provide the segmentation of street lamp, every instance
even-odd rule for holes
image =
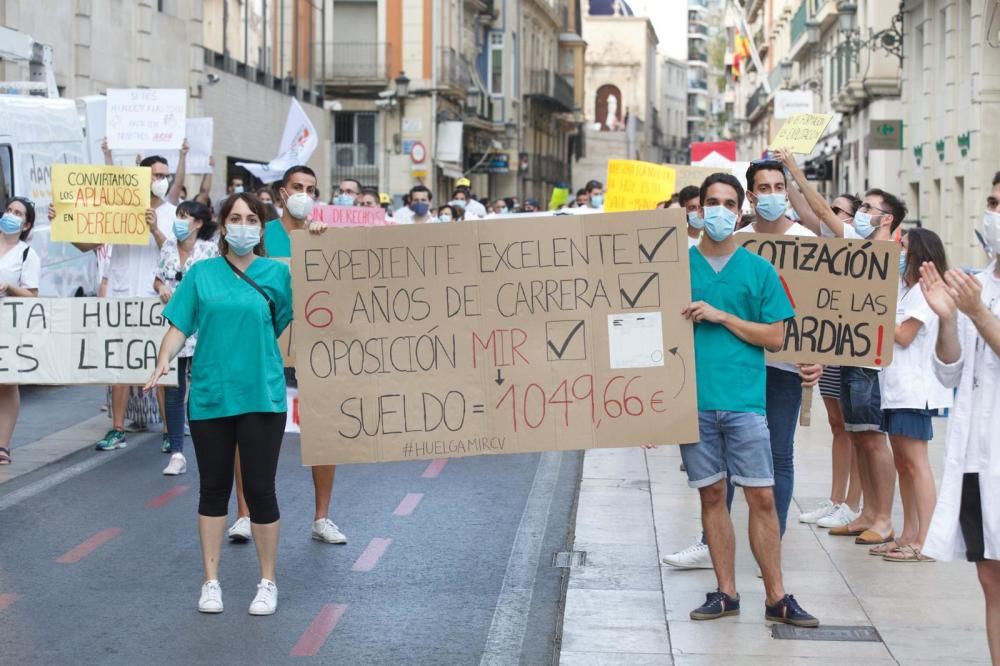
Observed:
[[[790,81],[792,76],[793,64],[790,60],[786,59],[781,61],[780,66],[782,77],[785,87],[788,87]]]
[[[409,94],[410,79],[405,74],[405,72],[401,71],[394,81],[396,97],[400,99],[405,99]]]
[[[810,20],[806,22],[806,29],[807,41],[811,43],[817,43],[820,41],[821,33],[821,25],[818,21]]]
[[[857,5],[852,2],[843,0],[837,3],[838,22],[841,31],[847,33],[853,33],[855,29],[857,14]]]

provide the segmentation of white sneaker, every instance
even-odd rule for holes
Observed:
[[[228,539],[233,542],[246,543],[251,539],[252,534],[250,521],[249,517],[239,517],[227,532]]]
[[[852,511],[848,505],[845,503],[839,505],[832,513],[825,517],[820,519],[816,523],[818,527],[827,528],[841,527],[848,524],[856,519],[861,513]]]
[[[312,539],[331,544],[347,544],[346,536],[340,531],[337,525],[327,518],[314,521],[312,529]]]
[[[829,499],[825,499],[816,509],[805,513],[800,513],[798,520],[803,523],[812,524],[816,523],[817,521],[830,515],[839,507]]]
[[[699,538],[696,542],[687,548],[678,552],[668,555],[662,558],[663,563],[679,569],[709,569],[713,568],[712,561],[709,552],[708,546]]]
[[[221,613],[224,609],[222,599],[221,587],[218,580],[211,580],[204,583],[201,589],[201,594],[198,605],[199,612],[204,613]]]
[[[278,592],[274,582],[266,579],[262,579],[257,588],[257,593],[249,608],[249,614],[257,616],[271,615],[276,612]]]
[[[178,452],[171,455],[168,465],[163,469],[163,474],[174,476],[186,473],[186,459],[183,454]]]

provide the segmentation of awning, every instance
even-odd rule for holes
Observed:
[[[465,176],[460,165],[453,162],[448,162],[438,161],[437,164],[441,171],[443,176],[456,180]]]

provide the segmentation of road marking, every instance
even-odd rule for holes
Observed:
[[[352,567],[351,571],[360,572],[365,572],[372,571],[391,543],[393,539],[376,537],[372,539]]]
[[[172,488],[158,496],[148,501],[144,506],[148,509],[160,508],[167,504],[177,497],[183,494],[189,489],[189,485],[179,485]]]
[[[55,562],[63,564],[73,564],[79,562],[95,550],[123,532],[122,528],[107,528],[102,530],[89,539],[85,541],[58,558]]]
[[[560,452],[547,452],[541,454],[536,472],[514,541],[481,661],[481,666],[499,666],[519,663],[528,619],[541,551],[554,492],[558,479],[562,456]]]
[[[12,605],[19,600],[21,595],[14,593],[0,593],[0,612],[4,611]]]
[[[394,511],[392,515],[399,516],[410,516],[422,500],[423,494],[419,493],[408,493],[403,499]]]
[[[348,608],[347,604],[326,604],[317,615],[290,652],[290,657],[315,656],[322,647],[329,635],[333,631]]]
[[[430,463],[422,475],[422,478],[437,478],[447,463],[447,459],[436,459]]]
[[[110,461],[137,449],[138,447],[124,449],[114,453],[109,452],[97,453],[89,458],[23,487],[0,498],[0,511],[10,508],[41,493],[45,492],[68,480],[91,470]]]

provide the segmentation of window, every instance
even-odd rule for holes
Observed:
[[[14,186],[12,162],[12,150],[10,144],[4,144],[0,146],[0,202],[6,203],[9,198],[14,195]]]
[[[489,69],[488,74],[490,94],[494,96],[503,96],[503,90],[504,40],[503,33],[495,32],[490,34],[489,51]]]
[[[334,118],[334,163],[336,167],[370,166],[375,165],[375,113],[335,113]]]

